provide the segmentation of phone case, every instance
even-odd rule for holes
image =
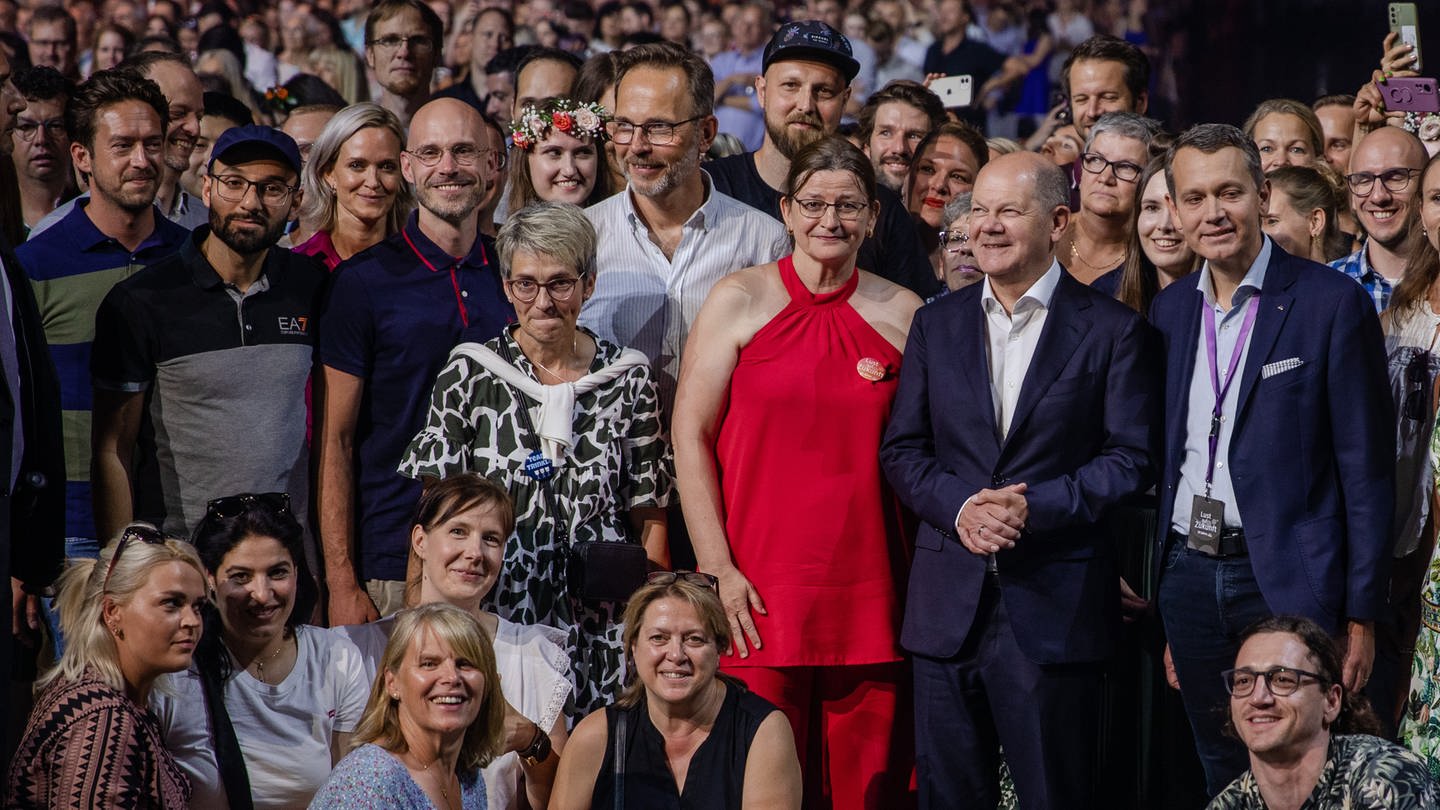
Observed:
[[[1413,47],[1416,58],[1412,68],[1418,72],[1422,70],[1421,49],[1418,22],[1418,11],[1415,3],[1390,3],[1389,8],[1389,30],[1398,34],[1401,41]]]

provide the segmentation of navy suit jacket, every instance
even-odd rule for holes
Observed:
[[[991,390],[985,321],[979,283],[944,297],[917,311],[906,347],[895,403],[881,452],[882,465],[895,490],[923,521],[916,540],[902,635],[904,648],[929,657],[948,658],[958,653],[976,618],[987,561],[963,547],[953,527],[963,502],[982,489],[1026,482],[1029,524],[1014,548],[997,554],[1000,586],[1011,623],[1023,654],[1037,663],[1074,663],[1101,660],[1110,654],[1119,621],[1117,578],[1110,542],[1095,526],[1108,507],[1152,485],[1152,458],[1159,422],[1158,340],[1139,314],[1091,290],[1063,272],[1022,386],[1008,437],[1000,441]]]
[[[1255,575],[1271,612],[1307,616],[1333,632],[1347,619],[1372,620],[1380,616],[1387,601],[1394,498],[1395,420],[1382,335],[1372,300],[1360,285],[1334,269],[1287,254],[1275,244],[1263,284],[1250,349],[1242,373],[1229,452],[1232,481]],[[1184,451],[1189,394],[1201,326],[1203,297],[1188,279],[1171,285],[1154,299],[1151,320],[1161,329],[1167,362],[1165,426],[1159,521],[1161,551],[1156,564],[1163,564]],[[1295,359],[1300,366],[1264,377],[1265,365]]]

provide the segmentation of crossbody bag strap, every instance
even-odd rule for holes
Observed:
[[[556,558],[562,562],[560,566],[563,579],[565,573],[563,561],[570,547],[570,534],[568,521],[558,507],[551,482],[552,477],[537,480],[547,507],[557,524],[558,533],[563,543],[562,554]],[[525,395],[507,383],[502,381],[516,403],[523,432],[522,440],[534,452],[541,452],[538,434],[534,427]],[[515,366],[515,357],[504,334],[499,341],[502,356],[510,365]]]
[[[616,746],[613,767],[614,793],[614,810],[624,810],[625,806],[624,793],[624,782],[626,747],[628,724],[628,711],[624,709],[617,710]]]

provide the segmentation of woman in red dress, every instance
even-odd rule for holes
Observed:
[[[828,796],[834,807],[892,807],[908,781],[909,730],[895,719],[909,716],[898,632],[904,560],[896,502],[883,481],[877,458],[911,319],[921,300],[902,288],[855,266],[860,244],[874,228],[878,214],[873,167],[863,153],[839,137],[810,143],[793,158],[780,210],[796,244],[791,257],[734,273],[715,286],[694,323],[684,357],[672,428],[684,516],[701,570],[716,576],[732,631],[734,652],[722,659],[722,667],[786,712],[805,767],[808,797]]]

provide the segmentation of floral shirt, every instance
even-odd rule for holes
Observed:
[[[525,462],[536,442],[523,425],[512,389],[467,356],[454,353],[437,378],[426,426],[413,440],[400,465],[400,473],[414,478],[476,472],[505,485],[515,502],[516,531],[507,544],[501,577],[485,599],[485,608],[516,624],[544,624],[568,632],[576,718],[610,703],[619,696],[624,670],[620,636],[620,603],[585,604],[567,595],[561,570],[567,555],[540,483],[525,474]],[[576,397],[573,426],[574,444],[549,482],[555,503],[569,526],[569,542],[639,540],[628,536],[627,510],[668,505],[671,492],[671,457],[661,424],[658,392],[649,367],[642,364],[602,387]],[[519,370],[535,378],[535,370],[508,332],[484,344],[504,357],[501,341],[506,342]],[[620,357],[621,347],[599,339],[592,372],[613,364]]]
[[[1300,810],[1426,810],[1440,806],[1440,790],[1420,758],[1405,749],[1376,737],[1365,735],[1349,735],[1332,737],[1328,757],[1314,789]],[[1252,771],[1247,771],[1212,801],[1208,810],[1266,810],[1266,805]]]

